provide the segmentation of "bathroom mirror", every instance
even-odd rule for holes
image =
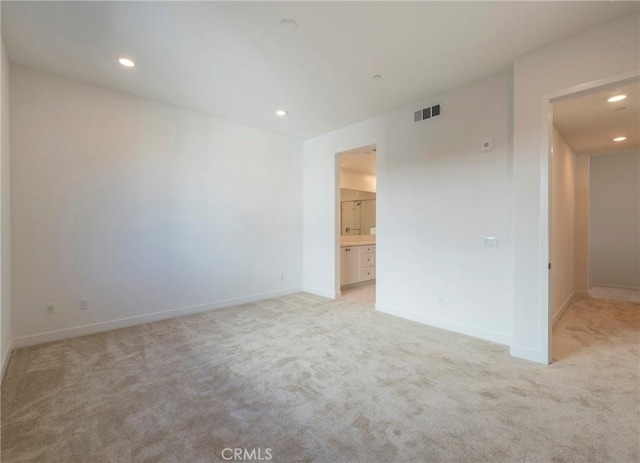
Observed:
[[[341,235],[366,235],[375,234],[376,220],[376,193],[357,190],[345,189],[341,189]]]

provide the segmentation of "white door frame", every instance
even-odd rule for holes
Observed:
[[[356,151],[361,151],[365,149],[377,149],[377,143],[374,142],[355,148],[335,153],[335,168],[334,172],[335,176],[335,196],[334,203],[335,215],[334,213],[335,229],[335,260],[334,264],[335,272],[335,293],[337,298],[341,297],[341,269],[340,262],[341,256],[340,252],[341,234],[341,174],[340,159],[341,155],[350,153]],[[378,160],[376,152],[376,165]],[[377,220],[377,210],[376,212],[376,222]]]
[[[542,131],[541,150],[541,211],[540,256],[541,282],[540,293],[541,301],[546,301],[547,309],[542,311],[542,344],[547,345],[548,363],[552,362],[552,332],[551,273],[549,269],[551,250],[551,190],[551,151],[553,140],[553,124],[552,103],[556,100],[570,96],[578,96],[582,93],[591,93],[605,87],[617,84],[622,85],[636,81],[640,78],[640,69],[623,73],[577,85],[547,94],[543,97],[541,110],[542,126],[547,128]]]

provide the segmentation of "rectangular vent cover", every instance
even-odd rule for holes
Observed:
[[[418,122],[424,120],[440,116],[441,112],[441,108],[440,103],[436,105],[419,110],[414,113],[414,122]]]

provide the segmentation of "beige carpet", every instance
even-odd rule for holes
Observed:
[[[509,357],[508,348],[373,312],[362,290],[337,302],[302,294],[15,351],[2,390],[2,462],[173,462],[188,463],[222,461],[224,448],[242,448],[275,462],[640,462],[638,438],[640,304],[580,298],[556,326],[555,364],[546,367]]]

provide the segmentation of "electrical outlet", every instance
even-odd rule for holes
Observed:
[[[45,306],[45,310],[47,314],[54,314],[55,312],[55,308],[53,304],[48,304]]]
[[[280,280],[284,280],[285,276],[283,272],[280,276]]]
[[[441,296],[439,299],[439,303],[442,305],[446,304],[445,303],[445,298]]]
[[[80,304],[80,310],[87,310],[89,309],[88,302],[89,302],[88,299],[81,299]]]

